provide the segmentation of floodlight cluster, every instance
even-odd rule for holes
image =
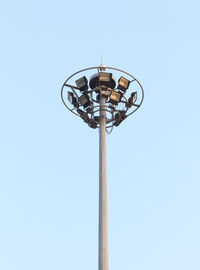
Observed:
[[[64,83],[63,88],[65,87],[67,91],[67,99],[71,106],[67,106],[65,102],[63,96],[63,101],[69,110],[81,117],[88,126],[94,129],[98,128],[100,124],[100,119],[99,115],[100,107],[100,99],[103,98],[105,99],[105,106],[101,109],[106,111],[106,128],[112,128],[115,126],[119,126],[121,122],[125,120],[128,115],[128,111],[133,105],[137,109],[141,104],[137,104],[137,91],[130,91],[131,82],[135,81],[135,78],[131,81],[123,76],[119,76],[117,84],[115,78],[112,73],[107,72],[103,71],[99,71],[88,79],[86,76],[81,77],[75,81],[75,85],[68,84],[68,80]]]

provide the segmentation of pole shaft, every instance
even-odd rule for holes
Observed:
[[[100,121],[99,142],[99,270],[108,270],[108,242],[107,221],[107,191],[106,170],[106,119],[105,102],[106,102],[105,98],[101,97],[100,100]]]

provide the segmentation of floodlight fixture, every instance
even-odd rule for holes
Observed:
[[[116,82],[114,76],[113,77],[112,73],[100,72],[96,74],[95,74],[92,76],[91,76],[89,84],[91,89],[97,88],[94,90],[98,91],[99,87],[104,87],[104,86],[114,89],[116,85]]]
[[[87,108],[90,104],[89,96],[85,93],[84,94],[80,96],[78,100],[81,105],[85,108]]]
[[[115,114],[115,118],[118,119],[125,119],[126,117],[126,110],[117,110],[119,111]]]
[[[130,81],[122,76],[121,76],[118,82],[118,87],[116,87],[124,92],[126,92],[126,91],[128,88],[130,84]]]
[[[77,88],[81,91],[84,91],[88,89],[88,81],[86,77],[84,76],[79,79],[77,80],[76,81]]]
[[[76,102],[76,98],[75,98],[73,93],[72,92],[68,92],[68,99],[71,104],[74,104]]]
[[[126,110],[117,110],[119,111],[115,114],[115,118],[116,120],[114,124],[115,126],[119,126],[119,125],[126,117]]]
[[[136,102],[137,98],[137,92],[133,92],[131,95],[131,96],[128,100],[127,108],[128,106],[129,108]]]
[[[113,105],[118,105],[118,104],[120,101],[121,97],[121,93],[117,91],[113,90],[112,91],[110,97],[110,103],[115,104]]]
[[[77,101],[77,99],[72,92],[69,92],[67,93],[69,102],[76,107],[80,106],[79,105]]]
[[[110,83],[112,79],[112,73],[100,72],[99,75],[99,81],[100,85],[107,86],[109,87]]]

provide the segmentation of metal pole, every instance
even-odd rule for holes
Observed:
[[[106,99],[102,97],[100,97],[100,120],[99,141],[99,270],[108,270],[108,242],[107,221],[107,192],[106,171],[106,116],[105,105]]]

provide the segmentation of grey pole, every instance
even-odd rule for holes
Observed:
[[[108,270],[108,246],[107,217],[107,191],[106,170],[106,116],[105,105],[106,99],[102,97],[100,97],[100,120],[99,141],[99,270]]]

